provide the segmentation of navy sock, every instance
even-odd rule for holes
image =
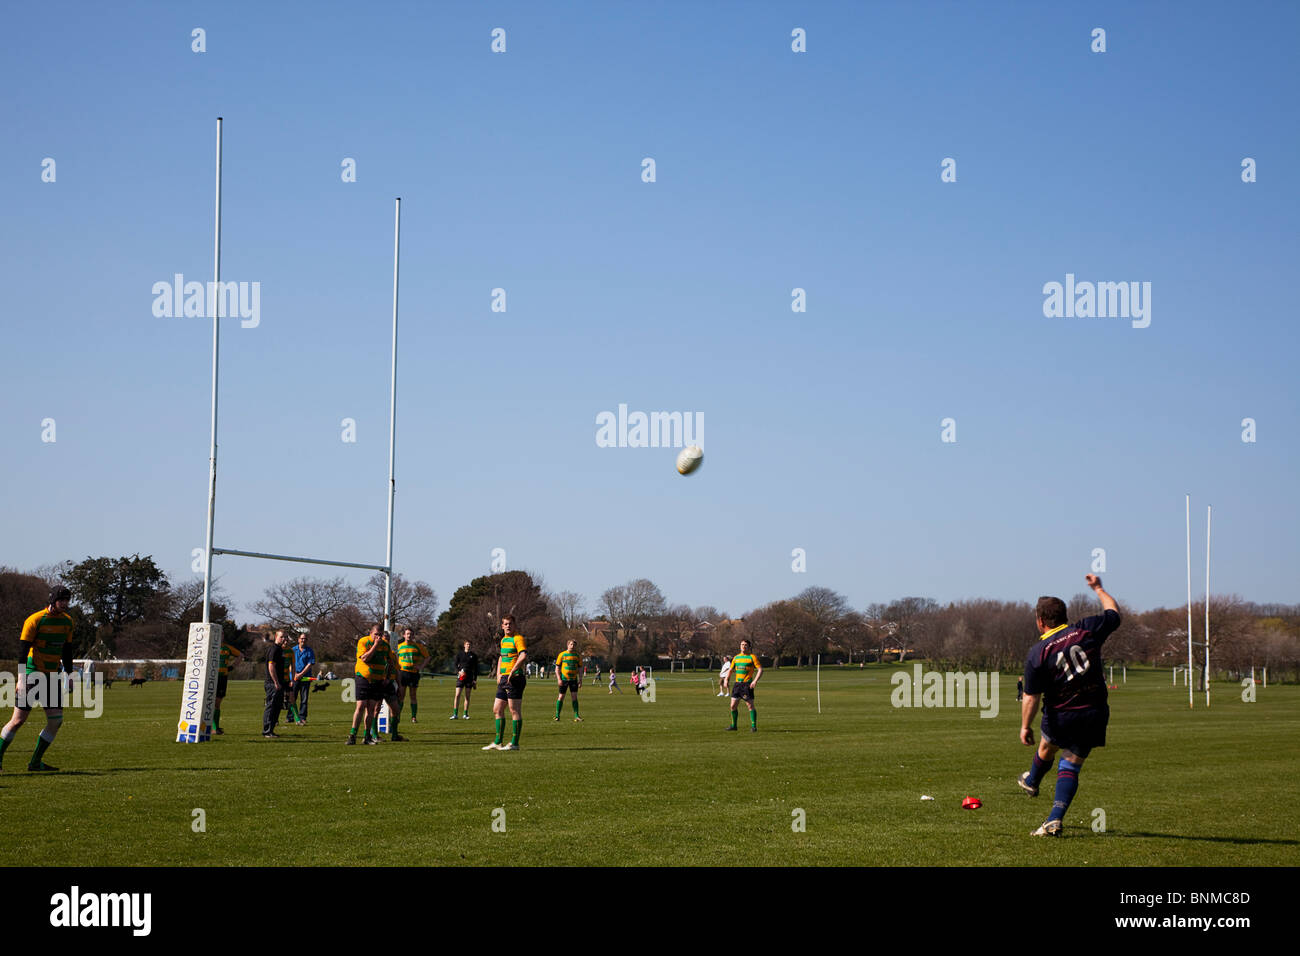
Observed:
[[[1081,764],[1072,764],[1064,758],[1061,758],[1058,765],[1058,772],[1053,807],[1048,819],[1062,821],[1067,810],[1074,797],[1078,787],[1078,774],[1081,769]]]
[[[1033,787],[1037,787],[1050,766],[1050,760],[1042,760],[1036,750],[1032,759],[1032,764],[1029,773],[1028,784]]]

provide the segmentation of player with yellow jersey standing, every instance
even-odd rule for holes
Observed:
[[[748,706],[752,733],[757,731],[757,715],[754,700],[754,689],[762,675],[762,668],[756,656],[751,653],[751,643],[747,640],[741,640],[740,653],[732,658],[730,675],[733,683],[730,702],[731,722],[726,731],[737,731],[738,702],[744,700]]]
[[[501,625],[503,634],[500,645],[500,653],[495,671],[498,683],[494,712],[496,734],[494,742],[481,749],[486,750],[519,750],[519,739],[522,727],[522,698],[526,683],[526,672],[524,666],[527,656],[525,639],[516,632],[513,614],[502,617]],[[512,742],[507,745],[503,745],[504,717],[507,705],[512,719]]]
[[[575,722],[582,722],[579,712],[578,694],[582,681],[582,668],[581,655],[576,652],[576,640],[568,640],[566,650],[556,658],[556,674],[558,686],[555,720],[559,722],[566,688],[571,694],[571,699]]]
[[[34,705],[41,705],[45,712],[46,725],[39,734],[35,751],[28,765],[28,771],[56,771],[56,767],[44,763],[43,756],[57,734],[63,719],[63,699],[66,690],[64,672],[72,674],[71,640],[74,623],[67,610],[72,593],[66,587],[58,586],[50,590],[48,607],[27,617],[21,632],[22,656],[25,661],[24,672],[19,678],[13,716],[0,732],[0,760],[18,730],[27,720]]]
[[[369,634],[359,639],[356,650],[355,681],[356,706],[347,745],[355,745],[358,727],[364,718],[365,724],[365,735],[363,739],[366,744],[378,744],[377,721],[379,705],[383,699],[390,647],[384,639],[380,625],[376,624],[371,627]]]
[[[400,685],[398,706],[395,722],[400,722],[400,714],[409,688],[411,707],[411,723],[416,723],[418,712],[417,689],[421,677],[420,672],[430,655],[429,647],[416,639],[412,628],[408,627],[403,630],[402,639],[397,648],[397,656],[400,667]]]

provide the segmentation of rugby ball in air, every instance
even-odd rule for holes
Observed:
[[[679,454],[676,461],[677,471],[682,475],[688,475],[699,469],[703,460],[703,451],[698,445],[693,445],[683,449]]]

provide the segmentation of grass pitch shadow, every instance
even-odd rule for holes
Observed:
[[[1139,832],[1112,833],[1113,836],[1121,838],[1147,838],[1169,840],[1183,840],[1203,842],[1222,843],[1237,845],[1259,845],[1300,846],[1300,841],[1287,839],[1232,837],[1164,833]]]

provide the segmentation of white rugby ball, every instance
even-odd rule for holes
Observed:
[[[697,470],[701,466],[703,459],[702,449],[696,444],[683,449],[679,454],[676,460],[676,467],[678,472],[683,475],[687,475]]]

